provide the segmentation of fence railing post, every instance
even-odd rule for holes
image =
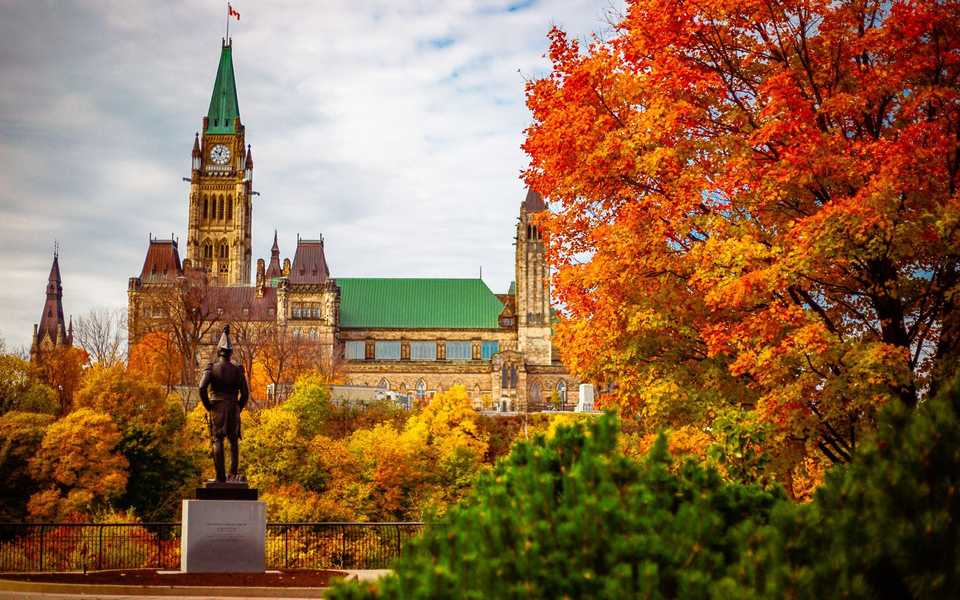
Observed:
[[[103,525],[101,524],[98,528],[98,542],[97,565],[97,570],[102,570],[103,558]]]
[[[284,527],[284,559],[283,563],[285,568],[289,568],[289,551],[288,547],[289,527]]]
[[[40,528],[39,560],[39,566],[38,570],[43,571],[44,564],[45,538],[45,526],[41,525]]]

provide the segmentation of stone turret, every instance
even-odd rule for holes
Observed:
[[[518,336],[518,349],[524,356],[528,364],[548,365],[552,363],[549,273],[545,258],[545,245],[542,232],[535,221],[535,215],[547,209],[541,195],[530,189],[521,205],[516,237],[515,272],[516,279],[515,294],[515,306]]]

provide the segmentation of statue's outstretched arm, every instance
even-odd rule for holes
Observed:
[[[212,409],[212,406],[209,400],[208,393],[208,387],[210,383],[211,375],[211,366],[208,364],[206,368],[204,369],[199,386],[199,394],[201,402],[208,411]]]

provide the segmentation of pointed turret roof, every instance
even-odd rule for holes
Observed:
[[[289,281],[293,284],[313,284],[325,282],[329,277],[329,271],[325,257],[323,238],[313,240],[299,239],[294,258]]]
[[[269,279],[282,277],[282,268],[280,262],[280,252],[278,244],[277,232],[276,229],[272,248],[271,249],[271,257],[269,265],[265,273],[265,276],[269,283]]]
[[[142,281],[174,280],[183,273],[182,265],[179,257],[177,240],[172,239],[166,240],[156,239],[151,236],[147,252],[140,276]]]
[[[533,190],[528,188],[528,192],[523,205],[528,213],[539,212],[546,209],[545,203],[541,195]]]
[[[235,118],[240,116],[239,110],[232,58],[232,45],[227,42],[223,42],[220,59],[207,116],[208,119],[206,133],[220,134],[229,133],[236,133],[235,126]]]
[[[46,297],[41,317],[37,327],[37,336],[36,343],[38,344],[47,336],[54,344],[71,339],[67,332],[62,303],[62,284],[57,253],[55,251],[46,289]]]

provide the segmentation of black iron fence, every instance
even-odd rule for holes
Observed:
[[[51,523],[47,524],[0,524],[0,572],[33,571],[76,571],[143,568],[180,569],[180,523],[106,524],[76,523]],[[325,568],[366,569],[387,568],[401,553],[409,541],[423,530],[424,524],[418,522],[362,523],[345,522],[341,523],[268,523],[266,531],[266,561],[268,569]]]

